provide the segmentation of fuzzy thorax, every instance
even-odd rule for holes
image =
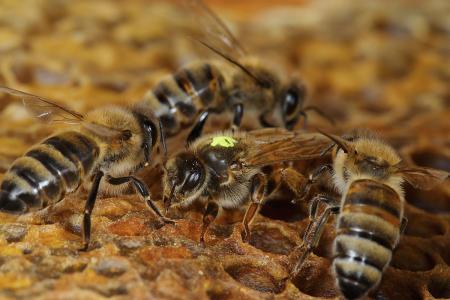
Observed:
[[[394,189],[403,199],[403,190],[401,186],[403,179],[400,175],[393,173],[392,167],[400,162],[400,158],[394,149],[380,140],[374,139],[367,139],[363,138],[355,141],[352,145],[357,153],[346,154],[342,149],[338,150],[333,161],[333,165],[334,173],[333,178],[335,187],[341,194],[345,194],[352,182],[359,179],[369,179],[377,181],[387,185]],[[380,167],[376,165],[372,169],[367,167],[363,161],[368,158],[375,158]]]

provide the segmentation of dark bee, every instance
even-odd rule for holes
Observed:
[[[171,157],[165,164],[165,173],[163,177],[165,206],[169,208],[173,203],[185,207],[196,201],[201,201],[205,203],[206,207],[204,215],[201,242],[204,243],[204,236],[209,225],[216,217],[220,207],[227,208],[236,208],[241,207],[250,202],[243,221],[244,229],[244,239],[249,237],[249,225],[256,213],[264,198],[267,182],[266,176],[260,169],[265,166],[288,161],[315,158],[320,152],[316,150],[326,146],[329,142],[320,135],[288,131],[281,129],[262,129],[248,132],[228,132],[204,136],[200,138],[185,150]]]
[[[279,76],[267,67],[260,61],[247,55],[245,51],[218,16],[201,1],[186,1],[188,14],[193,13],[196,22],[201,25],[200,29],[204,34],[196,39],[202,44],[223,58],[222,61],[208,61],[189,64],[157,84],[152,90],[148,92],[143,101],[154,110],[163,123],[168,135],[176,135],[181,129],[195,124],[188,138],[189,143],[200,135],[206,121],[211,113],[221,113],[225,111],[230,111],[234,114],[233,121],[234,128],[239,128],[245,110],[256,112],[259,119],[260,124],[266,127],[283,126],[288,129],[292,129],[302,115],[306,118],[306,111],[313,110],[326,117],[319,109],[313,106],[304,106],[306,91],[305,87],[302,83],[295,80],[291,82],[283,82]]]
[[[301,270],[303,263],[308,255],[318,244],[326,222],[331,214],[337,214],[337,235],[334,241],[332,267],[339,291],[348,299],[361,298],[380,283],[384,270],[388,267],[392,257],[392,253],[398,243],[407,223],[404,213],[404,193],[401,185],[405,181],[417,188],[429,189],[447,178],[448,172],[421,167],[406,166],[401,160],[396,151],[373,134],[366,131],[365,135],[357,134],[347,140],[333,135],[325,134],[335,142],[332,165],[319,168],[310,179],[310,184],[326,172],[331,172],[334,187],[341,195],[340,200],[323,193],[312,199],[310,213],[310,223],[304,235],[304,243],[293,252],[300,257],[291,274],[291,278],[295,277]],[[326,206],[324,210],[318,209],[322,203]]]
[[[63,199],[66,194],[73,193],[83,184],[90,189],[84,213],[83,226],[84,251],[89,247],[91,225],[90,217],[100,188],[103,192],[116,193],[131,183],[141,195],[152,210],[165,222],[169,222],[152,202],[150,194],[145,184],[133,175],[139,169],[149,164],[152,154],[160,144],[162,133],[158,120],[146,106],[138,104],[130,108],[111,106],[91,111],[84,116],[41,97],[4,87],[0,87],[0,92],[22,99],[25,105],[39,117],[43,118],[62,117],[65,121],[78,124],[73,129],[53,135],[36,145],[15,161],[4,176],[0,186],[0,210],[8,213],[21,214],[42,209]]]

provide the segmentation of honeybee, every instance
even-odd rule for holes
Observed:
[[[318,134],[304,133],[276,128],[267,128],[246,132],[238,132],[228,131],[221,133],[212,134],[201,137],[183,151],[173,156],[165,163],[163,180],[164,190],[164,203],[167,210],[173,204],[183,207],[187,207],[195,201],[202,201],[206,206],[204,213],[200,242],[204,245],[204,238],[209,225],[213,222],[221,208],[235,209],[251,202],[247,209],[243,221],[244,233],[244,240],[248,238],[250,233],[249,226],[264,198],[266,188],[267,178],[260,168],[274,164],[289,161],[315,158],[318,154],[318,150],[329,144],[329,141]]]
[[[137,104],[131,108],[112,106],[97,109],[83,115],[63,107],[47,99],[6,87],[0,87],[0,92],[22,99],[25,106],[38,117],[49,120],[55,120],[57,115],[66,122],[78,125],[70,130],[61,132],[47,138],[27,151],[23,156],[15,160],[4,176],[0,186],[0,210],[7,213],[21,214],[38,210],[56,203],[64,198],[66,194],[73,193],[83,184],[90,189],[83,216],[83,250],[87,250],[90,242],[91,222],[91,215],[100,187],[103,192],[117,193],[131,183],[147,204],[158,217],[165,222],[172,222],[164,217],[152,202],[151,196],[145,184],[133,175],[137,170],[148,165],[155,150],[164,142],[161,124],[149,108],[141,104]]]
[[[449,174],[443,171],[414,166],[408,166],[402,162],[395,150],[372,133],[359,131],[346,139],[325,133],[335,144],[332,155],[333,159],[332,165],[320,167],[309,180],[310,184],[326,173],[331,173],[334,186],[341,196],[340,200],[322,193],[312,199],[310,209],[310,222],[305,232],[302,245],[296,249],[292,255],[298,260],[289,278],[294,278],[301,270],[303,264],[308,255],[318,244],[325,225],[331,214],[337,214],[336,235],[333,246],[333,260],[332,267],[338,289],[347,299],[361,298],[380,283],[384,271],[390,263],[393,251],[399,242],[400,237],[407,224],[407,220],[404,214],[404,193],[401,185],[405,181],[420,189],[430,189],[447,178]],[[320,209],[322,203],[326,209]]]
[[[288,129],[292,129],[302,115],[306,118],[306,111],[313,110],[332,121],[321,110],[314,106],[304,106],[306,91],[305,85],[299,81],[283,82],[279,76],[254,57],[250,57],[221,19],[207,6],[201,0],[185,0],[186,12],[194,15],[194,21],[200,24],[200,34],[194,35],[194,39],[224,59],[191,63],[183,67],[170,76],[162,80],[144,97],[143,102],[150,106],[161,120],[168,135],[177,134],[181,129],[194,124],[188,138],[188,144],[200,136],[206,121],[211,113],[220,113],[230,110],[233,114],[233,128],[239,128],[245,110],[253,111],[258,115],[260,124],[267,127],[283,126]]]

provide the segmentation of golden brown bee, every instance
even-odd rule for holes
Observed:
[[[3,178],[0,188],[0,210],[9,213],[20,214],[41,209],[62,200],[66,194],[75,192],[82,184],[91,189],[86,204],[83,221],[84,251],[89,247],[91,225],[90,217],[100,188],[103,192],[117,193],[131,183],[145,200],[147,204],[163,221],[168,222],[152,202],[147,186],[132,174],[150,162],[152,153],[160,145],[162,134],[159,122],[148,107],[138,104],[130,108],[115,106],[100,108],[83,115],[67,109],[49,100],[23,92],[5,87],[0,87],[0,92],[22,99],[23,103],[39,117],[48,119],[57,116],[62,117],[64,121],[77,124],[74,128],[51,136],[34,146],[21,157],[15,160]]]
[[[202,201],[206,206],[203,219],[203,226],[200,241],[204,243],[204,236],[209,225],[216,217],[220,207],[231,209],[241,207],[251,201],[243,220],[244,232],[244,239],[249,237],[249,224],[255,215],[264,198],[267,180],[261,168],[268,165],[289,161],[314,158],[319,155],[318,149],[322,149],[330,143],[322,135],[289,131],[282,129],[269,128],[246,132],[226,132],[204,136],[200,138],[185,150],[171,157],[165,164],[165,173],[163,178],[165,206],[169,208],[173,203],[185,207],[196,201]]]
[[[219,17],[200,0],[191,1],[185,0],[187,14],[193,14],[195,21],[200,24],[201,37],[193,36],[196,40],[223,58],[223,60],[192,63],[180,69],[174,74],[158,83],[152,90],[148,92],[143,100],[156,114],[161,120],[168,135],[174,135],[182,129],[195,123],[188,138],[188,142],[192,142],[200,135],[206,121],[211,113],[222,113],[229,110],[234,114],[233,123],[234,127],[238,128],[242,119],[244,109],[256,113],[261,125],[267,127],[282,126],[291,129],[295,126],[300,116],[306,117],[305,111],[313,110],[326,117],[319,109],[313,106],[304,106],[306,90],[303,84],[295,80],[291,82],[283,82],[278,74],[267,67],[259,60],[248,56],[246,52]]]
[[[346,139],[337,136],[324,134],[335,142],[332,165],[319,168],[310,181],[313,182],[323,173],[328,171],[332,173],[332,179],[334,187],[341,195],[341,199],[336,199],[327,195],[319,195],[313,198],[310,209],[310,223],[304,235],[304,242],[294,253],[300,253],[298,261],[291,274],[291,278],[295,277],[301,270],[302,265],[307,256],[318,244],[326,222],[331,214],[337,214],[337,235],[334,241],[332,266],[338,289],[348,299],[361,298],[378,285],[381,280],[383,273],[390,263],[393,249],[397,246],[401,234],[405,228],[407,220],[404,215],[404,193],[401,185],[405,181],[417,188],[424,189],[429,189],[447,178],[448,172],[421,167],[406,166],[401,160],[395,150],[370,132],[359,132]],[[326,205],[324,210],[319,209],[321,203]]]

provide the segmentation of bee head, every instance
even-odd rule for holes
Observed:
[[[336,145],[336,160],[342,162],[337,165],[342,166],[343,178],[348,178],[350,174],[365,174],[380,179],[384,179],[390,176],[392,172],[392,167],[400,161],[400,159],[392,148],[373,136],[359,138],[355,136],[351,142],[338,136],[322,133],[331,139]]]
[[[189,204],[200,196],[205,186],[207,173],[204,165],[195,155],[185,152],[182,153],[167,161],[165,166],[164,183],[165,186],[164,191],[164,202],[167,210],[173,202],[178,203],[182,202]]]
[[[281,113],[284,127],[288,129],[292,129],[296,124],[301,114],[305,99],[306,95],[306,89],[304,85],[297,81],[293,81],[282,88],[280,93],[279,98],[281,109]]]

